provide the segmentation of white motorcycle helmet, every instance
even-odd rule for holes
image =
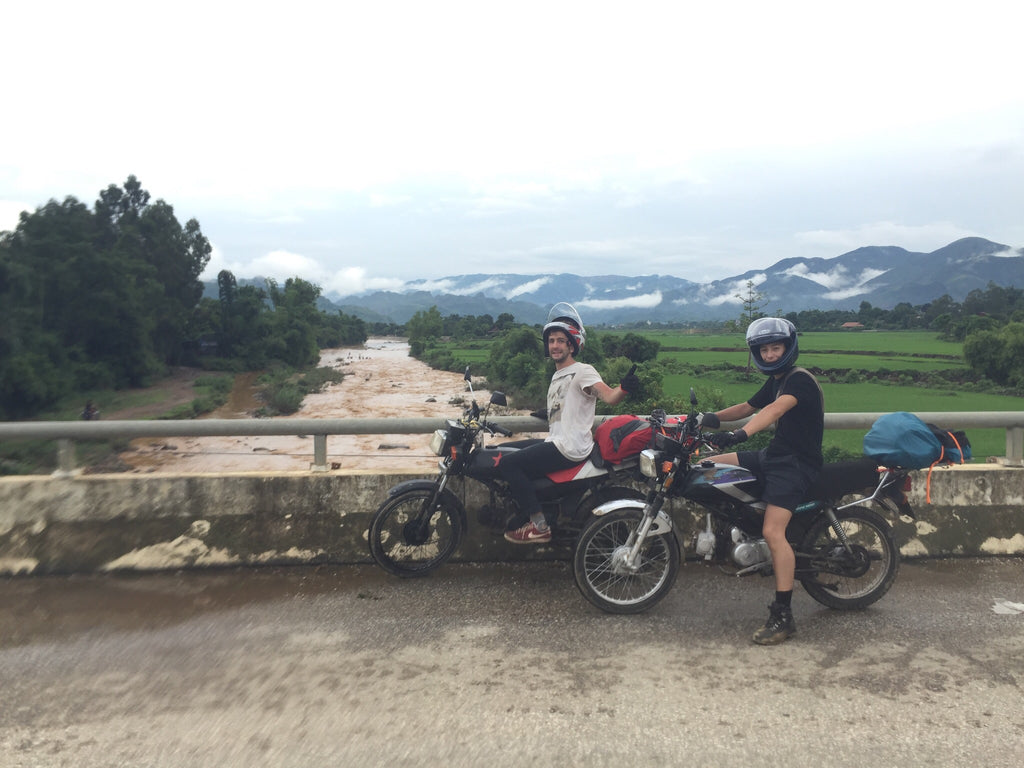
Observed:
[[[549,333],[554,330],[561,330],[565,332],[573,349],[573,357],[577,356],[585,343],[586,333],[581,319],[576,309],[570,304],[566,302],[559,302],[553,306],[548,315],[547,322],[544,327],[542,334],[546,357],[548,353],[547,349]]]

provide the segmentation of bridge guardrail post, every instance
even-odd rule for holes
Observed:
[[[314,437],[314,461],[310,469],[315,472],[324,472],[328,471],[327,458],[327,434],[316,434]]]
[[[1015,466],[1024,466],[1024,427],[1008,427],[1006,431],[1006,463]]]
[[[67,438],[61,438],[56,441],[57,445],[57,468],[52,474],[56,477],[69,477],[73,475],[75,471],[75,449],[73,441]]]

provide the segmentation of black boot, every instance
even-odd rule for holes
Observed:
[[[769,605],[770,615],[765,625],[755,632],[752,639],[755,644],[770,645],[778,644],[784,641],[796,632],[796,627],[791,608],[774,602]]]

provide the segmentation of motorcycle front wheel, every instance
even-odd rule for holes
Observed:
[[[809,528],[803,540],[798,559],[798,578],[806,591],[813,599],[830,608],[842,610],[860,609],[872,604],[885,595],[894,582],[899,568],[899,552],[894,540],[891,528],[881,516],[871,510],[860,508],[837,513],[838,524],[846,537],[846,545],[825,516],[820,516]]]
[[[619,614],[634,614],[648,609],[664,597],[672,587],[680,566],[680,552],[678,543],[672,531],[647,537],[639,552],[635,563],[628,562],[628,555],[633,536],[643,518],[642,510],[630,509],[617,511],[592,518],[582,530],[573,558],[574,577],[578,588],[587,600],[605,612]]]
[[[438,568],[451,557],[461,542],[462,527],[459,515],[442,497],[435,502],[432,508],[428,508],[434,495],[433,489],[416,489],[391,497],[380,506],[372,518],[368,533],[370,552],[375,562],[391,574],[402,577],[423,576]]]

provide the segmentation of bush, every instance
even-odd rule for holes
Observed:
[[[301,406],[305,394],[296,382],[288,381],[264,391],[264,398],[268,407],[272,412],[286,415],[297,412]]]

